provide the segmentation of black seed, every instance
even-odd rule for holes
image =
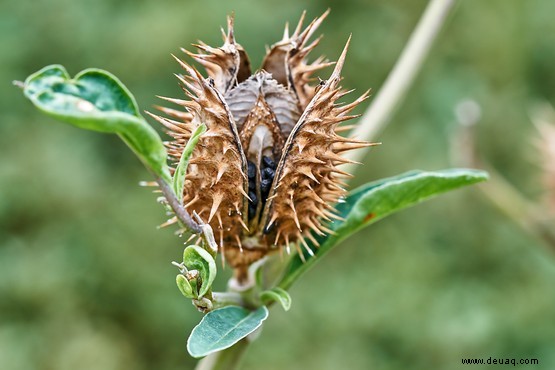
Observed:
[[[269,157],[267,156],[263,156],[262,161],[264,167],[268,167],[274,169],[276,168],[275,162]]]
[[[261,193],[267,195],[262,197],[265,198],[266,198],[271,186],[272,182],[272,180],[268,179],[263,179],[261,182]]]
[[[254,180],[251,181],[249,178],[249,182],[248,187],[250,193],[250,191],[254,192],[256,187],[256,184]]]
[[[275,174],[275,170],[269,167],[268,167],[263,170],[261,175],[262,177],[262,179],[266,179],[273,180]]]
[[[253,216],[254,218],[256,213],[258,200],[255,192],[253,191],[249,191],[248,195],[249,195],[250,200],[248,204],[248,214],[249,220],[253,218]]]
[[[258,200],[256,196],[256,193],[252,191],[248,191],[250,192],[248,194],[250,199],[251,199],[250,203],[254,204],[255,208],[256,207]]]
[[[250,181],[252,178],[253,182],[256,175],[256,168],[255,164],[249,161],[248,162],[248,169],[247,174]]]
[[[248,214],[249,220],[253,218],[255,216],[256,210],[257,209],[256,205],[250,204],[249,205],[248,210]]]

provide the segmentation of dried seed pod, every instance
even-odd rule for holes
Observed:
[[[214,48],[202,43],[197,44],[198,54],[185,52],[205,68],[209,78],[204,78],[195,68],[177,58],[186,75],[178,77],[189,100],[163,98],[183,109],[159,108],[168,118],[152,115],[166,127],[173,140],[167,143],[169,155],[177,162],[187,141],[196,127],[203,122],[207,127],[190,159],[183,194],[185,208],[190,212],[196,212],[214,228],[221,253],[235,270],[237,279],[243,279],[250,264],[271,252],[294,245],[299,251],[301,247],[311,252],[305,238],[316,243],[312,233],[320,235],[331,232],[325,223],[337,217],[332,206],[345,194],[341,178],[349,175],[337,167],[350,161],[340,156],[343,152],[372,144],[339,136],[341,122],[354,118],[349,112],[369,96],[367,92],[350,104],[341,105],[336,101],[348,93],[338,85],[349,42],[345,47],[329,79],[312,85],[311,74],[332,64],[320,57],[311,63],[306,62],[308,55],[317,45],[320,39],[310,42],[311,37],[327,15],[328,11],[303,29],[304,13],[291,37],[286,27],[283,39],[269,48],[261,69],[252,75],[247,54],[235,40],[232,17],[228,17],[228,29],[222,47]]]

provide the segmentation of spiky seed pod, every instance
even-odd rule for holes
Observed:
[[[333,64],[319,57],[312,63],[307,62],[308,55],[317,45],[320,39],[310,42],[311,37],[327,15],[327,11],[303,29],[304,12],[292,36],[286,28],[283,38],[267,50],[261,69],[252,75],[247,54],[235,40],[232,17],[228,17],[228,27],[223,46],[214,48],[202,43],[195,45],[200,53],[185,52],[206,69],[209,78],[204,78],[194,67],[176,58],[185,71],[185,76],[177,75],[189,100],[162,98],[183,109],[159,108],[169,118],[151,115],[165,126],[173,140],[167,143],[169,155],[178,162],[185,145],[195,128],[203,122],[207,127],[191,157],[186,176],[183,197],[186,210],[197,213],[212,226],[219,241],[220,251],[235,269],[238,280],[244,278],[248,265],[269,253],[284,248],[289,252],[291,245],[311,251],[305,238],[316,244],[314,234],[321,235],[332,232],[325,223],[338,218],[332,205],[346,193],[341,179],[349,175],[338,167],[350,161],[340,156],[343,152],[373,144],[343,137],[337,134],[344,129],[339,124],[355,117],[348,113],[369,96],[367,92],[350,104],[340,105],[337,100],[349,93],[338,86],[349,42],[341,54],[329,79],[312,85],[311,74]]]

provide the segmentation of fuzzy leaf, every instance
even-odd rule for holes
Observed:
[[[24,87],[24,94],[41,111],[60,120],[80,128],[107,133],[116,133],[154,173],[169,182],[170,177],[166,161],[166,151],[158,134],[144,119],[140,114],[136,103],[133,97],[126,87],[114,76],[108,72],[98,69],[87,69],[79,73],[72,80],[63,66],[57,65],[50,65],[27,77]]]
[[[264,303],[277,302],[282,306],[285,311],[287,311],[291,308],[292,300],[288,292],[278,287],[276,287],[270,290],[264,291],[259,295],[261,299]]]
[[[344,203],[340,203],[336,206],[338,213],[345,220],[332,222],[330,227],[336,234],[316,238],[320,245],[319,249],[311,245],[316,257],[311,257],[305,252],[306,263],[305,264],[298,255],[291,260],[279,285],[282,289],[288,289],[297,278],[308,269],[320,258],[340,242],[357,231],[391,214],[419,203],[441,193],[464,186],[487,180],[488,176],[486,172],[467,169],[451,169],[440,171],[429,172],[423,171],[412,171],[395,177],[383,179],[362,186],[352,191],[346,198]]]
[[[180,194],[183,194],[183,190],[187,168],[190,157],[201,135],[206,132],[207,128],[205,124],[199,125],[192,134],[186,145],[184,149],[178,165],[176,167],[173,179],[173,187],[175,194],[179,196],[180,201],[182,202],[183,198]]]
[[[212,311],[205,315],[202,320],[193,330],[187,342],[187,348],[191,356],[198,358],[230,347],[257,329],[268,316],[268,309],[263,306],[254,311],[250,311],[244,308],[237,306],[228,306]]]
[[[192,245],[185,248],[183,258],[183,263],[187,268],[189,270],[199,270],[201,281],[201,286],[198,292],[198,297],[203,297],[211,287],[217,273],[217,267],[214,258],[204,249],[198,246]]]

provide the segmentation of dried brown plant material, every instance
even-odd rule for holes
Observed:
[[[196,44],[199,53],[185,52],[205,68],[208,78],[203,77],[194,67],[176,58],[186,73],[178,76],[188,100],[163,98],[181,109],[159,108],[167,117],[152,116],[165,126],[173,140],[167,143],[169,155],[177,162],[187,141],[196,127],[204,122],[207,127],[192,155],[187,172],[183,195],[185,208],[200,215],[214,229],[221,253],[234,268],[239,279],[243,278],[249,265],[267,254],[285,248],[289,253],[291,245],[312,252],[305,238],[316,244],[314,236],[332,232],[325,224],[338,217],[333,206],[346,192],[342,178],[350,176],[337,167],[350,161],[342,157],[343,152],[373,144],[340,136],[342,122],[357,117],[348,113],[368,97],[368,91],[350,104],[342,104],[337,101],[347,93],[339,85],[349,41],[335,64],[321,57],[308,64],[308,56],[321,39],[309,40],[328,14],[328,11],[303,28],[304,13],[291,36],[286,28],[283,38],[268,49],[260,70],[252,73],[246,52],[235,40],[232,17],[228,17],[228,29],[221,47],[215,48],[202,43]],[[334,64],[335,68],[327,81],[314,81],[311,74]]]

